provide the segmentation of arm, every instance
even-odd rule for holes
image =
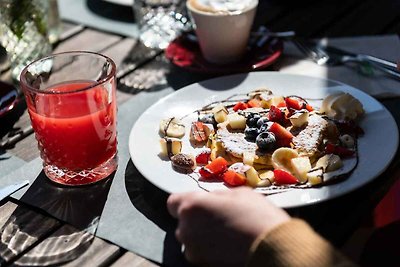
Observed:
[[[330,244],[315,232],[308,224],[301,220],[297,219],[292,219],[259,236],[253,243],[250,249],[250,253],[247,266],[252,267],[265,266],[267,262],[269,266],[273,267],[284,266],[316,266],[321,267],[338,266],[342,267],[349,266],[357,266],[347,259]]]
[[[315,266],[334,266],[332,265],[320,265],[326,251],[336,252],[329,244],[320,237],[303,221],[292,219],[286,212],[267,201],[265,197],[247,188],[228,190],[209,193],[201,192],[196,192],[170,195],[167,203],[169,212],[178,220],[178,226],[176,232],[176,237],[185,247],[185,256],[191,262],[199,265],[216,266],[245,266],[247,262],[249,266],[272,266],[291,266],[292,262],[296,266],[312,266],[314,265],[300,265],[296,264],[301,251],[305,256],[303,264],[318,261]]]

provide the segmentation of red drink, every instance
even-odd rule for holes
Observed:
[[[115,79],[113,76],[109,79],[101,82],[84,80],[71,80],[60,83],[48,83],[43,89],[35,90],[23,87],[26,97],[28,109],[33,127],[44,164],[44,170],[47,176],[52,180],[59,183],[69,185],[81,185],[95,182],[108,176],[117,168],[116,109],[115,96]]]

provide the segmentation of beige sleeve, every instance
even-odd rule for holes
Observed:
[[[306,223],[299,219],[291,219],[291,220],[260,236],[252,245],[248,261],[248,267],[270,266],[272,267],[285,266],[298,266],[311,267],[315,266],[322,267],[328,267],[337,266],[341,267],[356,266],[324,239],[320,236]]]

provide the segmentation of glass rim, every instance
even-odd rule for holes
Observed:
[[[36,93],[49,94],[60,95],[67,94],[84,91],[89,90],[98,86],[105,83],[110,80],[115,76],[116,72],[116,65],[114,61],[109,57],[105,55],[96,52],[88,51],[65,51],[67,52],[62,52],[49,55],[50,56],[43,57],[33,61],[26,66],[25,66],[20,75],[20,79],[21,89],[23,90],[27,89],[28,90]],[[26,78],[26,74],[31,66],[40,62],[59,56],[70,55],[75,55],[92,55],[100,57],[111,63],[111,72],[104,78],[98,81],[96,81],[92,84],[88,86],[84,86],[81,88],[70,91],[47,91],[36,88],[29,85]]]

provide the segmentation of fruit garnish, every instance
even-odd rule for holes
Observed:
[[[248,108],[248,104],[247,104],[243,102],[238,102],[233,108],[233,109],[236,113],[238,110],[244,110]]]
[[[312,106],[303,98],[299,96],[295,95],[291,95],[293,96],[288,96],[285,98],[285,102],[288,109],[293,109],[297,110],[306,109],[310,112],[314,110]]]
[[[208,163],[210,159],[211,151],[203,151],[197,155],[196,158],[196,163],[200,165],[204,165],[208,164]]]
[[[270,126],[269,131],[275,134],[276,139],[281,140],[289,140],[291,141],[293,137],[293,134],[278,123],[275,122]]]
[[[279,148],[274,151],[271,158],[273,167],[276,169],[282,169],[290,172],[293,170],[291,161],[293,158],[297,158],[299,156],[296,150],[289,148],[284,147],[286,148]]]
[[[304,103],[302,103],[298,100],[292,97],[286,97],[285,100],[286,107],[289,109],[301,110],[302,109],[305,107]]]
[[[227,170],[227,171],[223,173],[222,178],[224,182],[231,186],[237,186],[244,185],[246,182],[246,177],[232,170]]]
[[[185,134],[185,127],[181,120],[175,117],[164,119],[160,122],[159,129],[160,133],[165,136],[179,138],[183,137]]]
[[[271,151],[275,148],[276,144],[276,140],[275,135],[271,132],[263,132],[259,134],[256,139],[256,143],[259,149],[263,151]]]
[[[208,164],[200,169],[199,171],[200,175],[204,178],[217,178],[227,170],[228,166],[228,162],[222,157],[218,157]]]
[[[346,121],[340,120],[339,121],[335,121],[335,123],[338,128],[340,133],[343,134],[349,134],[354,135],[352,134],[359,135],[363,135],[364,133],[363,129],[362,128],[358,126],[356,122],[351,120],[350,121]]]
[[[195,121],[197,122],[192,122],[190,134],[190,141],[195,143],[197,144],[206,142],[208,140],[208,136],[206,127],[204,123],[200,121]]]
[[[355,151],[347,148],[345,147],[339,146],[334,144],[328,143],[325,148],[325,153],[328,154],[333,154],[337,155],[341,157],[350,157],[354,155]]]
[[[169,158],[181,152],[182,148],[182,144],[181,140],[176,138],[165,137],[161,139],[160,138],[161,154],[163,156],[168,156]]]
[[[246,125],[250,127],[257,127],[257,124],[258,120],[262,117],[259,114],[255,113],[249,113],[246,118]]]
[[[343,165],[343,163],[341,159],[338,155],[332,154],[327,154],[317,160],[315,167],[318,168],[322,168],[325,172],[329,172],[334,171],[342,167]]]
[[[274,170],[275,183],[279,185],[292,184],[297,184],[298,182],[298,181],[295,176],[294,176],[290,173],[284,170],[279,169],[275,169],[277,170]]]
[[[283,101],[279,103],[275,106],[278,108],[282,108],[286,107],[286,105],[285,101]]]
[[[277,107],[272,105],[270,108],[268,115],[268,119],[273,122],[282,122],[284,118],[285,114],[278,108]]]
[[[253,108],[257,107],[261,107],[261,101],[257,99],[252,99],[247,102],[248,107]]]

